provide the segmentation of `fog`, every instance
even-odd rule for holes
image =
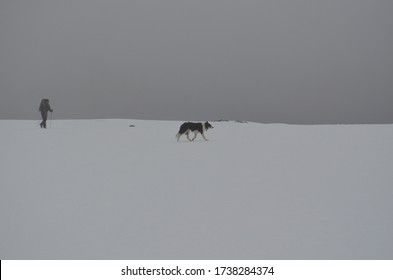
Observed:
[[[238,1],[233,0],[197,1],[165,1],[43,0],[23,1],[1,0],[0,8],[0,119],[39,119],[38,106],[41,98],[49,98],[54,109],[53,118],[60,119],[91,118],[125,118],[183,120],[205,120],[226,119],[264,122],[307,123],[393,123],[393,111],[391,107],[393,100],[393,35],[392,1],[339,0],[325,1],[318,0]]]

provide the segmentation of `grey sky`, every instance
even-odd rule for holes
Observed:
[[[235,119],[266,122],[307,123],[393,123],[393,0],[276,0],[267,1],[227,0],[169,1],[87,0],[0,0],[0,119],[39,119],[38,106],[41,98],[49,98],[54,109],[54,118],[124,118],[198,120]]]

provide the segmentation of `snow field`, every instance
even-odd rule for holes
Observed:
[[[393,125],[335,125],[313,126],[224,122],[211,122],[215,128],[206,132],[207,142],[199,135],[194,142],[189,142],[184,135],[178,143],[175,136],[182,121],[109,120],[54,120],[50,129],[39,129],[34,121],[4,121],[0,122],[1,135],[0,158],[1,177],[0,182],[0,259],[381,259],[393,257],[393,224],[392,220],[393,174]]]

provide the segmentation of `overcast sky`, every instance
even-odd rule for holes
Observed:
[[[39,119],[38,107],[41,98],[49,98],[54,111],[53,118],[126,118],[184,120],[204,120],[227,119],[266,122],[307,123],[393,123],[393,0],[257,0],[253,1],[243,0],[139,0],[0,0],[0,119]]]

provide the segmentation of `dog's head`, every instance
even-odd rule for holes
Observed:
[[[207,120],[204,124],[205,130],[206,130],[214,128]]]

